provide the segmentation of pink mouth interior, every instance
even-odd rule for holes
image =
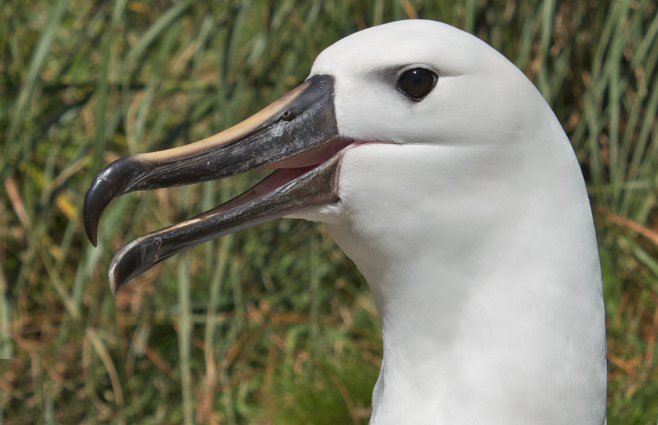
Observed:
[[[238,206],[262,197],[286,185],[329,159],[347,147],[355,143],[355,140],[339,138],[328,143],[293,156],[272,164],[259,168],[259,170],[270,169],[277,169],[273,173],[242,194],[218,207],[212,210],[212,214],[222,213]]]
[[[280,161],[262,167],[259,169],[285,169],[302,168],[317,165],[322,163],[334,156],[334,155],[354,142],[354,139],[338,138],[337,139],[312,149],[300,153]]]

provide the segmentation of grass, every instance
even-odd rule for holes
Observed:
[[[68,1],[0,0],[0,356],[0,360],[1,424],[24,424],[43,419],[45,423],[237,424],[368,423],[370,396],[380,365],[381,343],[378,319],[366,283],[320,225],[280,219],[201,246],[154,268],[112,297],[105,274],[112,254],[128,240],[207,209],[239,193],[260,176],[248,176],[184,188],[126,195],[113,203],[103,217],[97,250],[85,238],[80,216],[84,193],[97,172],[107,163],[127,154],[155,150],[192,142],[239,122],[304,80],[316,55],[329,44],[358,30],[387,21],[415,17],[441,20],[473,32],[511,59],[535,82],[565,127],[580,160],[594,207],[604,275],[608,333],[609,384],[608,423],[655,424],[658,419],[658,227],[657,200],[658,16],[656,0],[508,1],[457,1],[377,0],[371,2],[300,0],[270,2],[242,0]]]

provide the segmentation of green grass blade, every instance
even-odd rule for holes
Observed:
[[[539,50],[540,60],[539,71],[537,81],[537,86],[546,99],[550,99],[550,86],[548,80],[548,69],[547,65],[550,43],[552,37],[553,23],[556,4],[556,0],[543,0],[541,11],[540,32],[540,52]]]
[[[180,368],[182,391],[183,398],[182,402],[184,422],[185,425],[190,425],[194,424],[193,417],[194,406],[193,401],[190,358],[192,324],[190,320],[191,309],[190,306],[190,286],[189,263],[185,254],[181,254],[184,258],[179,262],[178,273],[178,304],[180,317],[179,326],[179,335],[178,340],[179,346]]]
[[[43,32],[40,36],[29,64],[27,74],[14,110],[9,129],[7,140],[11,142],[6,144],[0,163],[0,175],[4,175],[3,172],[8,161],[16,161],[13,157],[15,150],[11,149],[22,145],[14,142],[17,136],[26,111],[35,89],[39,75],[49,53],[57,29],[68,6],[69,0],[59,0],[55,6]]]
[[[0,269],[0,343],[1,341],[0,350],[0,360],[9,359],[13,359],[13,348],[10,330],[11,318],[10,309],[10,305],[7,298],[8,290],[7,280],[1,267]]]
[[[126,56],[124,67],[126,67],[134,63],[156,39],[163,32],[168,29],[171,24],[189,7],[197,0],[182,0],[177,2],[166,12],[156,20],[140,39],[131,49]]]
[[[470,33],[473,33],[475,28],[474,27],[475,18],[477,11],[478,0],[465,0],[465,13],[464,30]]]

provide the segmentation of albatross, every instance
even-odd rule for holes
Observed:
[[[373,392],[371,425],[419,424],[557,424],[602,425],[606,417],[606,345],[601,273],[591,209],[579,164],[564,130],[541,94],[519,69],[483,41],[454,27],[433,21],[411,20],[391,23],[360,31],[331,45],[318,56],[306,81],[244,122],[199,142],[163,151],[129,156],[109,164],[93,181],[84,201],[84,221],[89,239],[95,246],[100,215],[113,198],[129,192],[184,185],[223,178],[253,170],[274,169],[273,173],[241,195],[201,215],[133,240],[117,253],[109,266],[109,282],[113,293],[141,273],[186,248],[275,218],[288,217],[324,222],[335,241],[365,277],[372,292],[381,322],[384,350],[381,370]]]

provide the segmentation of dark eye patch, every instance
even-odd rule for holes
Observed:
[[[424,68],[415,68],[406,71],[399,77],[397,85],[400,91],[401,91],[409,97],[415,100],[420,100],[429,94],[436,84],[438,77],[435,73]]]

